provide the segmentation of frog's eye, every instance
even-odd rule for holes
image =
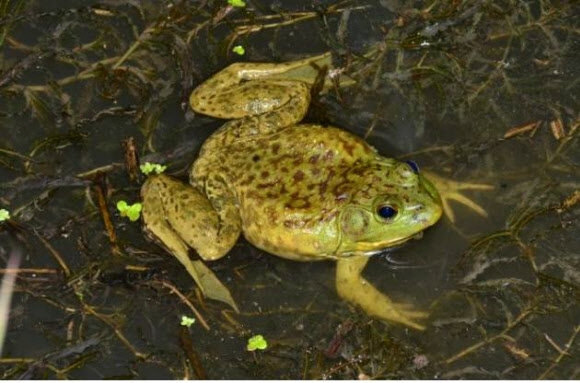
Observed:
[[[398,213],[397,209],[392,206],[388,205],[383,205],[378,207],[377,212],[377,213],[381,218],[389,220],[393,219]]]
[[[409,160],[408,160],[406,161],[405,161],[411,168],[415,174],[419,174],[419,167],[417,163],[413,161]]]

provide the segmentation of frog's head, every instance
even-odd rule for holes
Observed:
[[[400,162],[395,160],[383,158],[372,165],[356,171],[356,187],[349,202],[341,211],[338,224],[341,235],[341,240],[337,252],[338,256],[356,253],[375,253],[387,248],[399,245],[416,236],[428,227],[436,223],[442,215],[442,210],[440,196],[433,184],[421,175],[416,164],[412,162]]]

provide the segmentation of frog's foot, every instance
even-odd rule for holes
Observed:
[[[354,85],[356,81],[342,73],[343,69],[334,67],[332,61],[332,56],[329,51],[323,54],[299,60],[278,64],[281,68],[277,69],[277,73],[268,74],[268,79],[277,79],[299,81],[309,84],[311,86],[321,79],[321,74],[325,74],[324,81],[322,85],[322,92],[326,91],[334,85],[345,86]],[[322,72],[324,68],[328,69],[326,73]]]
[[[494,189],[494,185],[479,183],[472,183],[460,182],[445,178],[428,171],[422,170],[422,174],[433,183],[441,196],[441,200],[445,214],[453,224],[455,221],[455,215],[450,205],[450,201],[455,201],[471,209],[483,217],[487,217],[488,215],[487,211],[480,205],[470,198],[464,195],[461,191],[466,190],[490,190]]]
[[[355,256],[350,258],[338,259],[337,264],[336,285],[337,291],[340,297],[360,307],[368,314],[384,320],[401,324],[419,330],[424,330],[425,326],[415,321],[427,318],[429,314],[415,309],[411,304],[397,303],[392,302],[391,299],[379,291],[360,275],[370,257],[365,256]]]

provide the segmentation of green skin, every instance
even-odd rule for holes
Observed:
[[[382,156],[360,138],[338,128],[300,123],[309,107],[311,86],[317,73],[313,68],[330,63],[329,54],[303,60],[279,64],[259,63],[237,63],[229,66],[196,88],[189,99],[194,111],[229,120],[205,142],[190,172],[190,186],[165,175],[150,176],[142,187],[143,215],[146,228],[174,254],[186,252],[189,245],[205,260],[216,260],[227,254],[242,232],[249,242],[269,253],[296,261],[333,260],[337,262],[336,285],[339,295],[374,316],[417,329],[424,329],[418,321],[428,315],[407,304],[396,304],[360,276],[370,255],[403,243],[437,222],[442,214],[441,199],[436,189],[422,174],[418,174],[406,163]],[[378,213],[379,208],[387,204],[398,211],[394,217],[385,220]]]

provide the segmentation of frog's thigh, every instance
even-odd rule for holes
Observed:
[[[213,253],[207,252],[203,255],[204,259],[215,259],[224,256],[235,244],[241,233],[241,219],[238,206],[231,185],[227,183],[218,175],[214,174],[210,174],[205,181],[204,190],[206,197],[201,194],[194,189],[195,193],[203,198],[203,205],[197,210],[203,214],[202,220],[199,225],[200,231],[208,233],[204,238],[206,247],[211,247]]]
[[[285,122],[290,115],[290,121],[284,123],[284,127],[299,122],[307,111],[310,100],[310,88],[308,84],[299,81],[281,80],[254,80],[247,82],[233,85],[226,89],[204,90],[203,94],[198,94],[196,89],[190,97],[190,105],[197,112],[218,118],[227,119],[240,119],[245,117],[258,116],[268,113],[279,112]]]
[[[171,245],[167,242],[174,241],[175,236],[167,235],[168,232],[175,233],[180,240],[196,250],[203,259],[210,260],[221,258],[228,252],[235,243],[240,234],[239,215],[236,211],[230,212],[234,216],[227,222],[233,222],[235,225],[220,225],[220,216],[206,197],[194,188],[179,181],[166,176],[161,175],[154,177],[150,177],[144,186],[143,215],[148,227],[170,250],[178,245]],[[150,225],[149,221],[155,221],[154,225]]]
[[[361,273],[369,259],[367,256],[353,256],[355,257],[341,259],[337,261],[336,282],[337,293],[344,299],[352,303],[361,307],[367,314],[378,317],[384,320],[399,323],[418,330],[424,330],[424,326],[416,322],[415,319],[426,318],[429,314],[414,310],[411,305],[393,303],[390,298],[379,291],[366,280],[362,277]]]
[[[180,260],[188,258],[188,247],[180,237],[169,224],[165,218],[165,214],[164,205],[162,200],[167,186],[165,182],[166,176],[154,176],[148,178],[144,184],[141,191],[142,199],[142,215],[145,225],[152,234],[163,243],[164,246],[175,256]]]

